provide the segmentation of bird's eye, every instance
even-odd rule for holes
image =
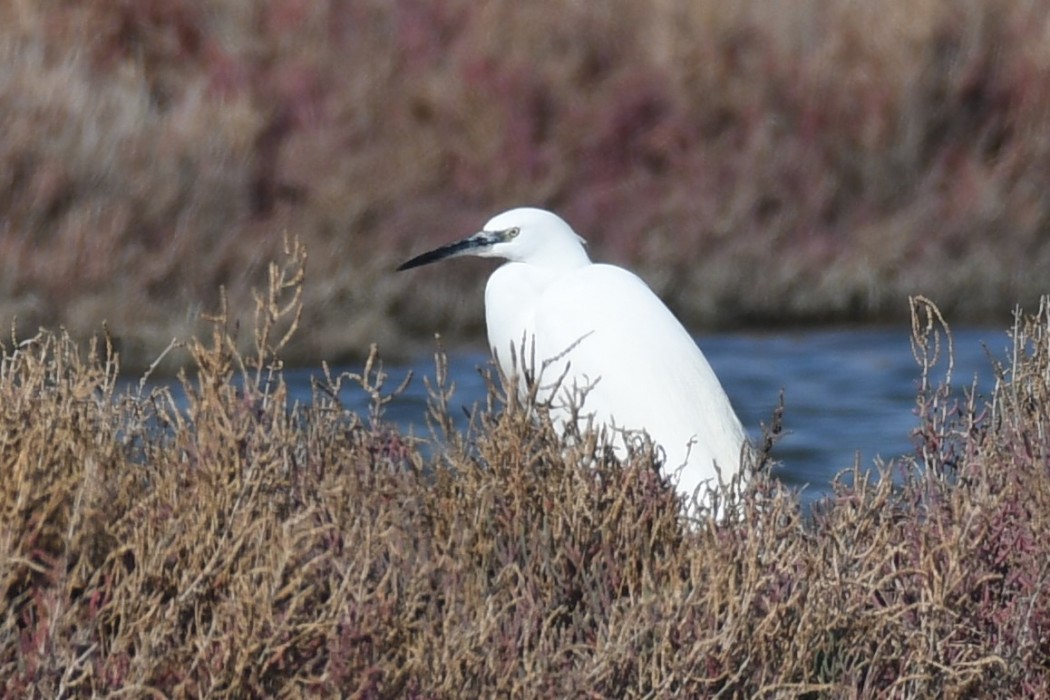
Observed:
[[[507,239],[512,239],[516,237],[520,233],[520,229],[517,227],[512,227],[506,231],[506,235]]]

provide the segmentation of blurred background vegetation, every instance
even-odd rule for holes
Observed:
[[[933,297],[952,320],[1008,322],[1014,304],[1034,305],[1050,273],[1050,2],[1035,0],[740,1],[472,2],[465,0],[213,0],[16,0],[0,5],[0,320],[27,336],[39,325],[61,324],[80,337],[108,322],[128,366],[146,365],[175,337],[193,333],[225,285],[234,309],[251,310],[250,288],[262,280],[286,233],[300,237],[311,254],[302,329],[287,358],[311,362],[357,358],[376,340],[387,357],[410,354],[438,330],[457,340],[481,336],[481,290],[489,262],[395,276],[395,262],[432,245],[471,233],[495,212],[524,203],[554,208],[590,241],[594,257],[634,267],[693,328],[904,321],[910,293]]]

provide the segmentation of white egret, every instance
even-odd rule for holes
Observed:
[[[710,364],[684,327],[642,280],[629,271],[613,265],[591,263],[582,240],[566,222],[551,212],[534,208],[516,208],[492,218],[478,234],[414,257],[397,268],[402,271],[447,258],[467,255],[502,258],[509,261],[492,272],[485,290],[486,326],[491,349],[506,376],[523,373],[540,383],[539,399],[550,403],[555,422],[564,435],[574,419],[597,429],[605,428],[611,446],[622,456],[630,431],[644,431],[665,453],[664,467],[677,475],[677,490],[691,500],[698,487],[721,476],[723,483],[739,472],[747,444],[744,430]]]

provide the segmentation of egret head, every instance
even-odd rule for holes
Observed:
[[[480,257],[495,257],[517,262],[539,265],[547,267],[570,268],[578,267],[589,263],[584,240],[576,234],[566,222],[551,212],[535,208],[516,208],[498,215],[490,220],[481,231],[465,239],[422,254],[400,265],[397,270],[409,269],[447,258],[468,255]]]

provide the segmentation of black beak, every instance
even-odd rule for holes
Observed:
[[[485,232],[481,232],[460,241],[446,245],[419,255],[403,263],[397,267],[397,272],[429,264],[444,259],[466,254],[475,249],[487,247],[494,242],[491,236]]]

